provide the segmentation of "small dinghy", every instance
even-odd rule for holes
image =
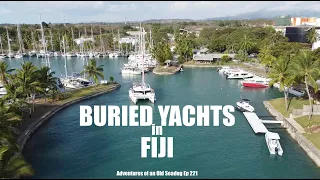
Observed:
[[[240,101],[236,103],[237,107],[238,110],[244,112],[252,112],[254,111],[254,107],[253,107],[249,104],[250,100],[248,99],[241,99]]]

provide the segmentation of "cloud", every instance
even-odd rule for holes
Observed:
[[[320,7],[320,3],[315,1],[301,2],[303,1],[157,1],[153,2],[135,1],[37,1],[39,2],[31,1],[0,1],[0,14],[6,14],[5,18],[0,18],[0,23],[38,23],[39,19],[39,14],[41,14],[43,21],[55,23],[56,22],[70,22],[68,23],[99,21],[105,22],[120,21],[124,21],[125,17],[129,21],[138,21],[150,19],[175,19],[179,18],[190,19],[200,19],[218,17],[233,16],[239,14],[262,10],[276,10],[289,12],[292,11],[301,11],[312,10],[319,11]]]

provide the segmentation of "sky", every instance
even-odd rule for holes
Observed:
[[[231,16],[248,12],[263,10],[314,10],[319,11],[320,7],[320,3],[315,1],[310,1],[306,2],[300,1],[155,1],[157,2],[149,1],[0,1],[0,23],[5,23],[20,24],[24,23],[31,24],[39,23],[39,14],[41,14],[41,20],[45,22],[58,23],[100,22],[113,22],[136,21],[141,21],[151,19],[201,19],[219,17]]]

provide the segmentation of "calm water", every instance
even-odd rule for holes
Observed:
[[[151,136],[151,127],[79,127],[79,104],[94,105],[132,105],[128,97],[128,91],[133,81],[139,81],[142,77],[125,77],[120,74],[120,68],[126,60],[121,58],[117,59],[101,59],[97,62],[104,65],[104,73],[106,77],[112,76],[123,86],[117,91],[75,104],[61,111],[37,131],[27,144],[23,153],[36,171],[35,178],[111,178],[116,177],[116,171],[141,171],[164,170],[174,171],[193,170],[198,171],[198,178],[320,178],[320,170],[307,156],[304,152],[285,130],[279,129],[271,129],[281,135],[280,141],[285,153],[282,157],[270,157],[263,135],[255,135],[245,118],[240,112],[235,112],[236,124],[232,127],[163,127],[163,136],[174,136],[174,159],[140,159],[140,136]],[[241,93],[243,98],[249,98],[256,109],[258,115],[269,115],[261,102],[264,100],[283,96],[279,91],[271,89],[259,90],[243,89],[237,80],[227,80],[212,68],[187,68],[184,72],[170,76],[160,76],[150,73],[146,75],[146,81],[155,89],[157,100],[154,105],[154,122],[159,125],[160,117],[156,109],[157,105],[178,105],[182,107],[186,105],[221,105],[234,104],[239,98]],[[83,62],[79,58],[67,59],[67,68],[69,73],[81,71]],[[58,77],[64,74],[64,61],[60,59],[51,59],[51,67]],[[21,60],[7,60],[13,68],[20,67]],[[41,60],[31,59],[37,66],[41,66]],[[141,104],[149,104],[147,101]]]

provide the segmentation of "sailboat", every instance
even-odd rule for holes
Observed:
[[[138,100],[143,100],[147,99],[153,103],[154,103],[156,99],[155,95],[155,91],[153,90],[149,84],[145,83],[144,76],[144,67],[142,64],[142,79],[141,83],[133,83],[133,87],[129,89],[129,96],[133,103],[136,104]],[[142,46],[142,57],[144,63],[145,44],[144,39],[144,34],[142,34],[142,42],[141,40]],[[140,34],[142,30],[143,33],[144,31],[144,29],[141,30],[141,28],[140,29]],[[140,26],[141,27],[141,24]]]
[[[37,53],[35,49],[35,40],[34,35],[32,30],[31,32],[32,42],[32,46],[33,50],[28,53],[30,58],[31,57],[38,55],[37,54]]]
[[[47,48],[47,43],[45,39],[44,31],[41,19],[41,15],[38,17],[40,17],[40,21],[41,33],[41,39],[43,50],[41,50],[39,56],[40,54],[42,58],[43,56],[42,63],[42,64],[46,64],[44,65],[50,68],[50,73],[51,71],[49,58],[46,56]],[[38,55],[37,53],[37,57],[39,57]]]
[[[17,59],[21,59],[23,57],[22,50],[22,39],[19,25],[18,23],[17,27],[18,37],[19,45],[19,49],[18,53],[16,53],[14,57]]]
[[[9,51],[7,55],[8,58],[14,58],[14,54],[12,53],[11,52],[11,47],[10,43],[11,39],[10,39],[7,27],[6,28],[7,37],[8,45],[8,49]]]

